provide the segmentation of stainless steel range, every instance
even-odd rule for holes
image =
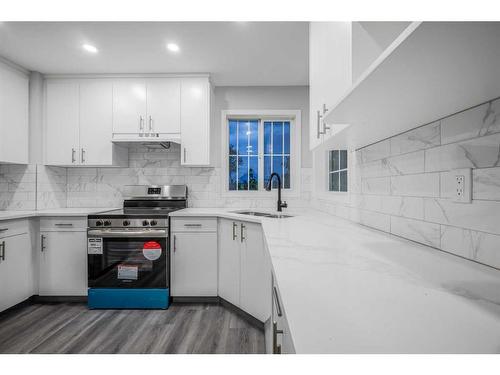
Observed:
[[[187,187],[183,185],[145,186],[134,185],[125,187],[124,193],[127,198],[124,200],[123,209],[110,211],[88,216],[88,308],[169,308],[169,213],[187,207]]]

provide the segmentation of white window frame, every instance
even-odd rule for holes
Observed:
[[[337,148],[333,149],[329,149],[327,152],[327,163],[326,161],[327,169],[327,192],[332,193],[340,193],[345,194],[349,192],[349,151],[346,149],[340,149]],[[334,173],[339,173],[343,171],[346,171],[347,175],[347,189],[346,191],[336,190],[330,190],[330,175]],[[347,155],[347,166],[348,167],[339,169],[332,171],[330,171],[330,153],[333,151],[338,151],[339,153],[339,168],[340,166],[340,151],[346,151]],[[340,186],[340,180],[339,182],[339,188]]]
[[[286,120],[290,121],[290,171],[291,177],[290,184],[291,188],[282,190],[283,195],[289,197],[300,197],[301,167],[301,110],[223,110],[221,113],[221,176],[222,196],[227,197],[269,197],[275,195],[274,189],[269,192],[265,190],[263,174],[263,150],[259,148],[259,184],[258,190],[229,190],[228,165],[229,160],[228,149],[229,136],[228,127],[228,119],[259,119],[259,147],[263,147],[263,123],[266,121],[273,121]]]

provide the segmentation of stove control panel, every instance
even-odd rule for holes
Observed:
[[[102,218],[88,218],[88,228],[136,228],[149,227],[164,228],[168,228],[168,217],[156,218],[152,219],[143,217],[133,218],[119,218],[106,217]]]

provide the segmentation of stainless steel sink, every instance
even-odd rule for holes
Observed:
[[[272,218],[285,218],[292,217],[291,215],[279,214],[268,213],[264,212],[252,211],[234,211],[234,213],[242,214],[245,215],[258,216]]]

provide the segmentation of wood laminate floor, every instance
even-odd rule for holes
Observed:
[[[0,316],[0,353],[228,353],[265,353],[264,333],[223,306],[215,304],[174,304],[167,310],[88,310],[85,304],[75,303],[45,304],[30,305],[16,309]]]

